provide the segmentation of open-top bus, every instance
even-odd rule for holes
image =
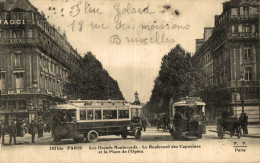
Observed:
[[[171,134],[175,139],[179,139],[182,135],[185,136],[195,136],[198,138],[202,138],[202,134],[206,134],[206,126],[205,109],[205,105],[206,105],[200,98],[196,97],[186,97],[180,99],[173,104],[170,109],[170,131],[169,131]]]
[[[125,139],[128,135],[133,136],[137,139],[141,139],[141,126],[138,115],[136,111],[142,107],[133,105],[125,101],[117,100],[74,100],[76,101],[71,101],[67,104],[63,104],[55,106],[51,108],[52,112],[52,130],[54,141],[59,141],[62,139],[68,139],[72,138],[76,142],[83,142],[85,137],[88,142],[96,142],[100,136],[107,135],[121,135]]]

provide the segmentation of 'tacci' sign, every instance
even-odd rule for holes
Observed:
[[[1,20],[0,18],[0,25],[18,25],[25,24],[25,20]]]

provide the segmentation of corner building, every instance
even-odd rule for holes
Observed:
[[[260,123],[260,63],[260,49],[259,34],[260,24],[259,22],[260,4],[259,0],[232,0],[227,2],[223,3],[223,12],[219,15],[215,15],[215,24],[213,28],[204,28],[204,38],[196,40],[196,52],[192,58],[194,65],[198,68],[203,70],[207,76],[208,82],[207,80],[208,86],[212,88],[221,95],[220,97],[219,103],[221,103],[221,108],[217,108],[215,104],[208,104],[208,115],[209,120],[215,120],[218,111],[226,109],[238,117],[239,117],[242,112],[243,104],[244,106],[244,112],[248,115],[250,123]]]
[[[68,42],[65,34],[60,34],[59,30],[49,24],[43,14],[39,13],[35,7],[27,0],[6,0],[0,4],[0,78],[0,88],[1,92],[0,101],[0,120],[16,119],[35,120],[42,117],[48,110],[50,106],[58,102],[65,102],[65,97],[62,91],[63,85],[66,81],[71,68],[79,65],[81,57],[72,47]]]

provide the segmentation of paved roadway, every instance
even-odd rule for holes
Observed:
[[[158,131],[154,128],[148,128],[147,132],[142,132],[142,137],[139,141],[129,136],[127,139],[123,139],[119,136],[108,136],[100,137],[99,141],[95,143],[82,143],[76,144],[71,140],[64,140],[59,143],[53,143],[49,133],[45,133],[45,138],[36,138],[37,144],[29,144],[30,138],[29,134],[22,138],[18,138],[18,145],[6,145],[1,147],[0,156],[0,162],[22,162],[55,162],[59,161],[66,162],[84,162],[88,161],[93,162],[107,162],[111,161],[116,162],[141,162],[145,161],[154,162],[221,162],[225,161],[232,162],[260,162],[260,126],[250,126],[249,131],[250,135],[237,139],[237,137],[226,135],[222,140],[218,139],[216,133],[209,131],[211,130],[215,130],[215,126],[207,127],[207,133],[202,139],[190,138],[184,138],[177,141],[172,138],[168,132]]]

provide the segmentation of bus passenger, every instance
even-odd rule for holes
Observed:
[[[191,130],[191,126],[192,116],[190,111],[187,111],[186,114],[187,122],[187,126],[189,132]]]
[[[182,128],[182,123],[183,119],[182,114],[178,111],[180,110],[176,110],[176,112],[174,116],[174,121],[175,119],[174,123],[175,122],[174,124],[177,132],[180,132]]]

